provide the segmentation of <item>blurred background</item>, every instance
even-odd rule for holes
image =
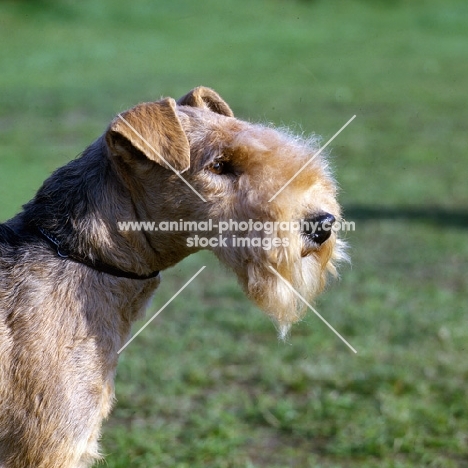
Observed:
[[[199,84],[215,88],[240,118],[289,126],[298,132],[317,133],[326,141],[355,113],[358,117],[331,144],[330,155],[339,182],[346,219],[356,223],[356,231],[347,233],[352,261],[316,304],[319,311],[358,351],[356,356],[312,314],[294,328],[288,342],[278,342],[273,324],[245,299],[231,273],[222,269],[209,254],[198,254],[163,274],[163,281],[147,317],[160,308],[203,264],[209,267],[122,353],[117,376],[117,406],[103,429],[102,444],[108,467],[236,467],[348,467],[353,468],[468,467],[467,348],[468,230],[468,130],[468,3],[464,0],[309,0],[210,0],[199,2],[184,0],[19,1],[3,0],[0,7],[0,218],[1,222],[15,214],[53,169],[73,158],[102,133],[114,115],[140,102],[167,96],[178,98]]]

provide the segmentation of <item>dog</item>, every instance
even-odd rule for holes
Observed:
[[[310,301],[323,289],[328,273],[334,273],[337,262],[345,257],[344,244],[332,227],[341,217],[336,185],[325,156],[317,153],[317,140],[294,136],[290,132],[236,119],[229,105],[212,89],[199,86],[177,101],[171,98],[141,104],[117,116],[105,131],[83,154],[51,175],[21,213],[0,226],[0,468],[86,468],[100,458],[98,443],[101,424],[110,412],[114,397],[114,378],[119,350],[128,340],[132,323],[141,315],[160,282],[160,273],[205,246],[235,273],[247,296],[273,319],[282,335],[303,316],[305,307],[296,293]],[[118,222],[140,221],[205,223],[204,244],[188,230],[177,231],[120,229]]]

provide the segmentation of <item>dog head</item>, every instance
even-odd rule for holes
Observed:
[[[168,249],[176,261],[201,248],[211,249],[221,261],[234,271],[247,295],[277,322],[283,337],[291,325],[301,318],[309,302],[323,289],[328,273],[335,273],[335,263],[345,257],[343,244],[334,228],[341,219],[341,212],[336,197],[337,189],[325,156],[319,153],[318,139],[297,137],[288,131],[250,123],[236,119],[227,103],[211,89],[201,87],[195,89],[177,101],[169,98],[152,103],[142,104],[118,116],[107,130],[106,139],[111,154],[124,162],[129,169],[125,178],[132,184],[137,178],[141,186],[136,192],[143,194],[136,202],[150,208],[143,210],[153,221],[183,220],[212,223],[207,232],[197,234],[200,238],[204,235],[207,240],[194,245],[192,232],[172,232],[163,236],[156,232],[147,234],[155,250]]]

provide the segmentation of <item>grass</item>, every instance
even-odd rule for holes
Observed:
[[[122,354],[117,377],[117,406],[103,430],[103,445],[108,467],[365,468],[468,467],[467,353],[468,327],[466,322],[468,198],[466,184],[468,173],[466,119],[468,70],[466,25],[468,6],[463,0],[373,1],[368,0],[316,1],[240,0],[193,2],[182,0],[170,2],[137,0],[130,5],[121,1],[3,1],[0,6],[3,46],[0,50],[0,220],[13,215],[54,168],[72,158],[101,133],[113,115],[135,103],[165,95],[180,96],[199,83],[216,88],[242,118],[292,125],[299,131],[319,133],[325,141],[355,113],[358,118],[333,142],[331,153],[347,218],[356,222],[356,232],[347,233],[353,264],[317,303],[318,310],[359,352],[355,355],[312,314],[294,329],[288,343],[277,342],[272,324],[243,297],[233,277],[205,253],[193,256],[166,273],[148,317],[157,310],[203,265],[209,266]]]

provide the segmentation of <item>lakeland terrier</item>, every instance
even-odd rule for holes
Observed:
[[[72,468],[89,466],[99,457],[98,440],[102,420],[110,413],[114,392],[113,382],[119,351],[129,338],[131,323],[140,316],[160,281],[158,272],[172,266],[201,248],[208,248],[235,273],[247,295],[277,323],[281,336],[304,314],[304,307],[294,290],[310,301],[324,288],[327,272],[334,272],[336,262],[344,257],[343,245],[332,225],[341,218],[336,196],[336,186],[324,156],[317,154],[317,141],[293,136],[289,132],[238,120],[224,100],[211,89],[199,87],[177,101],[170,98],[138,105],[116,117],[105,132],[78,158],[56,171],[18,215],[0,227],[0,468]],[[132,221],[205,223],[204,238],[186,229],[174,231],[121,229],[122,223]]]

